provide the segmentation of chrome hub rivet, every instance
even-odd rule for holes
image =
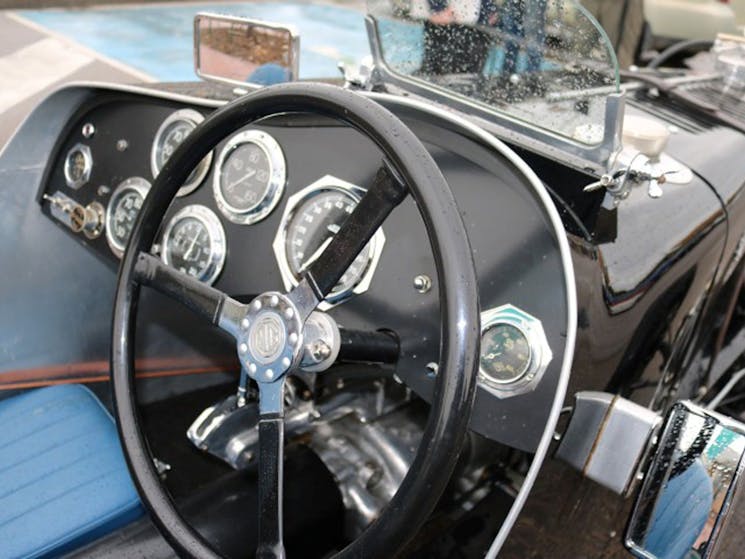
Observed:
[[[282,360],[282,365],[286,368],[290,367],[291,361],[288,357],[284,357]]]
[[[298,336],[297,333],[294,332],[289,335],[289,341],[292,345],[296,344],[298,340]]]
[[[290,319],[294,316],[294,312],[292,308],[290,307],[288,307],[285,311],[284,313],[286,318],[289,319]]]
[[[260,310],[262,308],[262,304],[261,301],[257,300],[255,300],[252,304],[252,305],[256,311]]]
[[[257,366],[253,363],[249,363],[248,366],[249,372],[253,375],[255,374],[257,370]]]
[[[277,306],[279,302],[279,298],[275,295],[272,295],[270,299],[270,304],[272,307],[276,307]]]
[[[248,329],[250,325],[250,321],[246,318],[243,318],[241,322],[241,328],[244,330],[248,330]]]
[[[241,343],[239,346],[239,351],[241,354],[245,354],[247,352],[248,348],[246,343]]]
[[[274,372],[272,369],[268,369],[265,371],[265,375],[268,380],[272,380],[274,377]]]

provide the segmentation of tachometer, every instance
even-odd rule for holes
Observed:
[[[237,134],[230,138],[218,156],[213,187],[215,200],[221,212],[232,222],[242,224],[252,224],[264,219],[276,206],[281,198],[286,180],[286,169],[284,155],[277,141],[267,133],[256,130],[249,130]]]
[[[191,109],[183,109],[170,114],[163,122],[156,133],[151,152],[151,169],[153,177],[157,177],[162,168],[171,156],[186,138],[204,119],[203,114]],[[194,191],[202,182],[208,171],[212,160],[212,152],[210,152],[191,173],[184,184],[177,192],[177,196],[184,196]]]
[[[275,242],[274,249],[286,288],[290,289],[298,283],[303,274],[325,250],[348,216],[365,193],[364,189],[331,176],[326,176],[289,198]],[[356,293],[362,293],[368,289],[385,241],[383,230],[379,230],[353,262],[327,297],[326,302],[333,305]]]
[[[168,224],[163,234],[162,247],[162,259],[166,264],[179,270],[208,284],[212,284],[220,274],[224,264],[226,252],[226,241],[224,229],[219,219],[215,213],[206,207],[199,205],[191,205],[185,207],[175,214]]]
[[[150,183],[142,177],[130,177],[118,185],[112,195],[107,208],[105,222],[106,238],[110,248],[118,257],[122,256],[139,211],[150,188]]]
[[[70,188],[77,189],[84,185],[89,181],[93,163],[90,148],[86,145],[78,143],[70,149],[66,156],[64,166],[64,172],[66,183]]]

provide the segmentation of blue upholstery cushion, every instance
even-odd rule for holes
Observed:
[[[0,556],[4,558],[22,558],[55,556],[91,541],[137,518],[143,512],[126,466],[113,420],[94,395],[81,385],[62,385],[35,390],[0,402]]]

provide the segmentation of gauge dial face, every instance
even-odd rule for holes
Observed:
[[[173,113],[161,124],[154,141],[151,154],[151,168],[154,178],[158,175],[160,171],[176,150],[204,118],[199,112],[189,109],[184,109]],[[212,158],[211,151],[191,173],[182,187],[178,191],[178,196],[183,196],[192,192],[200,185],[209,169]]]
[[[92,168],[93,161],[89,147],[82,144],[76,144],[68,153],[65,160],[64,168],[64,172],[67,185],[75,189],[79,188],[88,182]]]
[[[214,213],[206,207],[198,205],[192,205],[182,209],[171,219],[164,233],[163,240],[162,258],[165,263],[199,280],[209,284],[213,283],[220,273],[224,264],[225,256],[225,233],[221,223]]]
[[[526,373],[531,363],[531,346],[524,332],[513,324],[505,322],[499,322],[492,325],[482,332],[480,367],[482,374],[495,383],[503,384],[517,381]]]
[[[233,222],[243,224],[256,223],[268,215],[277,204],[283,192],[286,179],[286,167],[283,153],[278,143],[269,135],[261,131],[251,130],[239,133],[231,138],[220,153],[218,158],[216,178],[214,184],[214,193],[217,204],[222,213]]]
[[[150,185],[146,180],[138,177],[134,177],[121,182],[113,193],[106,211],[106,237],[110,247],[117,256],[121,256],[131,234],[136,219],[149,189]]]
[[[226,157],[221,168],[221,175],[220,190],[227,205],[239,213],[249,212],[259,204],[266,196],[270,183],[271,164],[265,151],[257,143],[249,142],[235,147]]]
[[[320,257],[358,202],[358,198],[345,190],[335,189],[321,189],[309,196],[296,207],[287,225],[286,250],[287,260],[292,274],[297,282],[312,263]],[[359,283],[370,265],[373,249],[371,240],[353,262],[330,293],[331,297],[351,292]]]

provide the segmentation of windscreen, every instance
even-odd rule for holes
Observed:
[[[606,34],[594,18],[575,0],[368,0],[368,11],[375,21],[380,54],[387,69],[398,77],[427,87],[448,97],[467,102],[587,145],[597,145],[603,140],[607,96],[619,90],[618,63]]]

